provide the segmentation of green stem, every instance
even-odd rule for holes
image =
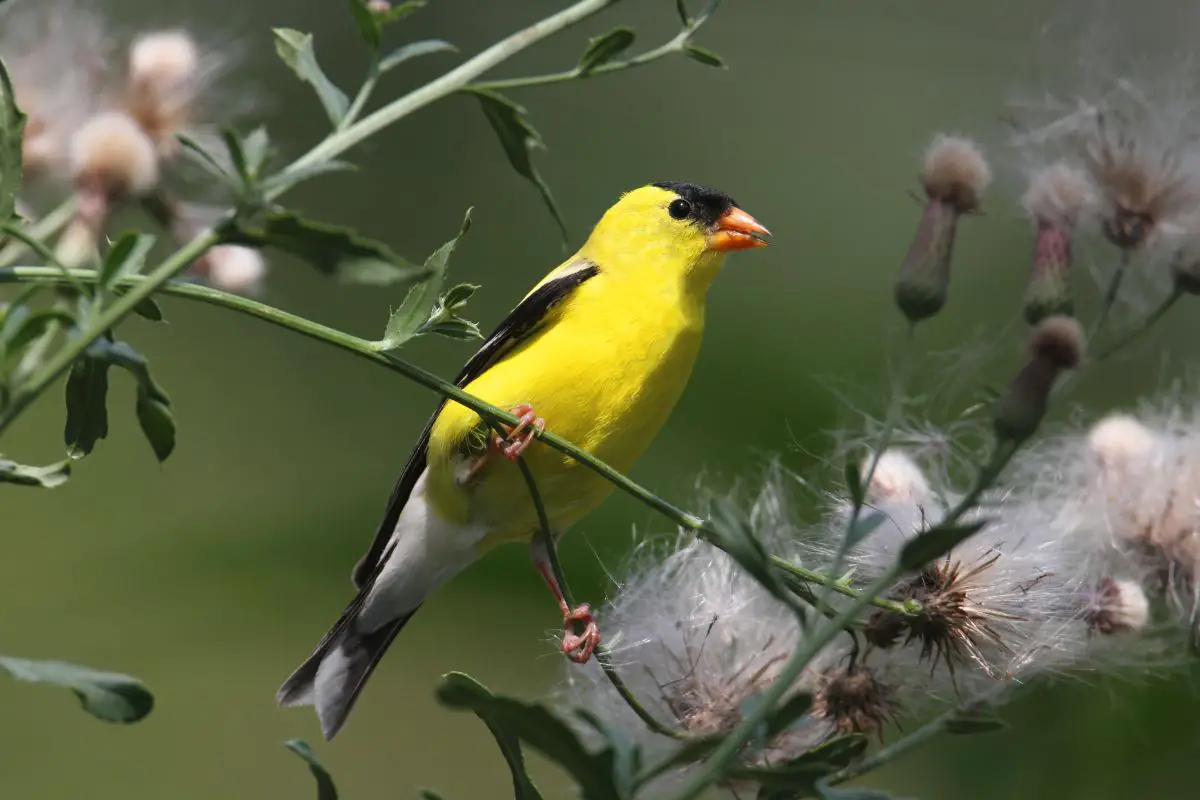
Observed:
[[[1183,297],[1184,293],[1176,289],[1152,312],[1145,319],[1142,323],[1129,331],[1122,337],[1105,348],[1101,349],[1092,359],[1097,362],[1106,360],[1131,343],[1151,328]]]
[[[59,231],[68,224],[74,215],[76,206],[76,198],[71,196],[43,218],[29,226],[25,231],[31,239],[44,241]],[[14,263],[30,249],[23,241],[16,241],[7,244],[0,251],[0,268]]]
[[[1098,317],[1088,333],[1087,340],[1088,345],[1094,343],[1102,331],[1115,305],[1126,274],[1131,262],[1131,252],[1127,249],[1122,249],[1120,260],[1106,291]]]
[[[511,413],[487,403],[416,365],[378,351],[376,343],[245,297],[224,292],[200,284],[182,283],[166,283],[153,287],[155,291],[235,311],[333,346],[390,369],[419,384],[472,410],[487,420],[514,425],[519,421]],[[539,434],[539,440],[593,470],[633,497],[661,514],[675,524],[718,546],[707,521],[678,507],[567,441],[547,430]],[[861,592],[838,582],[835,578],[796,565],[774,556],[773,565],[795,577],[823,586],[831,586],[835,592],[857,599]],[[67,281],[58,270],[50,267],[21,267],[0,270],[0,282],[60,284]],[[154,276],[132,276],[122,278],[118,285],[133,289],[121,299],[126,300],[137,292],[138,300],[150,292],[142,291]],[[919,614],[919,608],[886,600],[871,598],[867,603],[908,616]],[[71,277],[82,282],[96,282],[99,276],[95,270],[70,270]]]
[[[684,46],[695,32],[693,28],[683,30],[671,40],[658,47],[632,58],[603,64],[584,74],[577,68],[553,73],[472,83],[469,88],[496,91],[548,85],[597,76],[645,65],[662,58],[683,51]]]
[[[165,260],[150,273],[139,278],[128,291],[88,322],[78,336],[68,341],[48,359],[41,369],[34,373],[12,397],[9,404],[0,413],[0,432],[4,431],[50,384],[67,371],[92,343],[115,325],[158,288],[184,269],[219,240],[213,231],[204,231]],[[21,268],[0,269],[1,279]],[[82,271],[66,270],[66,274],[78,280]],[[46,268],[53,273],[60,273],[56,268]]]
[[[473,80],[528,47],[603,10],[618,0],[581,0],[559,12],[513,34],[485,50],[463,64],[429,83],[390,103],[344,129],[335,132],[290,165],[286,171],[295,171],[328,161],[415,111],[461,89]],[[269,193],[268,200],[273,200],[283,192],[282,188]]]
[[[552,572],[567,605],[573,609],[576,605],[557,554],[557,548],[545,508],[533,474],[522,455],[517,462],[530,494],[539,521],[540,533],[546,549]],[[655,733],[679,740],[686,739],[685,735],[662,723],[645,708],[620,676],[612,662],[607,648],[599,644],[593,649],[593,654],[607,679],[628,707]]]
[[[340,132],[347,129],[357,120],[374,89],[380,76],[378,69],[378,60],[376,59],[372,65],[367,76],[344,116],[339,123],[336,130]]]
[[[53,251],[31,232],[13,224],[1,224],[0,230],[15,239],[29,249],[42,260],[54,267],[58,273],[64,277],[77,292],[84,293],[84,287],[57,258]]]
[[[675,796],[675,800],[695,800],[710,786],[721,780],[727,767],[757,733],[766,718],[779,704],[811,661],[843,631],[873,599],[886,593],[905,572],[898,560],[835,617],[814,632],[784,665],[770,687],[761,693],[755,711],[745,716],[710,755],[703,769]],[[938,522],[938,527],[954,525],[973,507],[1002,471],[1017,449],[1016,443],[1004,442],[996,445],[988,462],[979,472],[972,490],[947,514]]]

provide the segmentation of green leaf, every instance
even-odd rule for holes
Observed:
[[[207,172],[229,186],[238,187],[239,183],[238,177],[235,173],[230,171],[229,166],[223,162],[197,140],[185,134],[176,134],[176,138],[189,156],[192,161],[200,166]]]
[[[266,128],[259,125],[243,138],[241,143],[246,169],[245,177],[248,183],[254,183],[268,165],[274,154]]]
[[[459,284],[440,296],[435,303],[427,320],[417,329],[417,334],[436,334],[459,340],[483,339],[477,324],[460,316],[457,312],[465,307],[467,299],[480,287],[473,284]]]
[[[428,5],[427,0],[409,0],[394,5],[386,11],[376,12],[376,16],[380,23],[384,26],[398,22],[418,11]]]
[[[968,735],[995,732],[1009,727],[1007,723],[997,715],[995,708],[988,704],[982,703],[970,708],[960,708],[943,722],[943,729],[951,734]]]
[[[695,44],[688,43],[683,46],[683,52],[690,58],[702,64],[717,68],[725,68],[726,64],[723,58],[712,51]]]
[[[139,316],[150,321],[157,322],[165,322],[165,317],[160,307],[154,299],[147,297],[142,300],[134,307],[133,311]]]
[[[155,236],[130,232],[121,236],[109,251],[101,268],[99,278],[101,287],[110,291],[122,278],[140,273],[145,263],[146,258],[155,241]]]
[[[104,353],[104,358],[130,372],[137,381],[135,412],[141,428],[159,461],[163,462],[170,456],[176,446],[176,428],[171,410],[169,397],[151,375],[148,362],[126,342],[110,342]]]
[[[365,0],[349,0],[351,13],[362,37],[372,55],[378,52],[381,42],[382,26],[375,13],[367,7]]]
[[[768,553],[755,535],[747,519],[731,501],[719,500],[714,505],[711,519],[712,541],[729,555],[771,594],[790,604],[791,598],[770,562]]]
[[[283,743],[285,747],[305,761],[317,784],[317,800],[337,800],[338,794],[336,787],[330,774],[314,756],[309,745],[301,739],[292,739]]]
[[[435,790],[427,788],[423,788],[419,790],[419,796],[424,800],[444,800],[443,796]]]
[[[282,250],[307,262],[323,273],[344,282],[382,286],[420,280],[430,275],[428,269],[414,265],[395,254],[383,244],[359,235],[349,228],[310,221],[289,211],[263,215],[256,226],[240,224],[227,230],[224,238],[229,243],[259,248],[270,247]]]
[[[491,728],[503,730],[505,734],[519,739],[559,765],[574,777],[584,800],[618,800],[622,797],[613,780],[613,756],[609,750],[596,754],[588,752],[572,729],[543,706],[494,695],[468,675],[455,672],[445,675],[437,691],[439,700],[450,708],[471,710]],[[518,790],[517,798],[534,797],[538,795],[521,795]]]
[[[438,52],[457,52],[457,47],[446,41],[438,39],[429,39],[403,45],[381,59],[377,68],[380,74],[387,72],[405,62],[414,58]]]
[[[531,153],[534,148],[545,148],[541,138],[526,118],[525,109],[504,96],[486,89],[467,87],[462,90],[470,92],[478,98],[485,115],[499,139],[511,165],[517,173],[534,184],[553,217],[565,244],[568,239],[565,223],[549,188],[532,163]]]
[[[22,159],[23,136],[26,118],[16,104],[14,87],[6,67],[0,60],[0,222],[9,221],[16,213],[17,197],[21,189],[23,164]]]
[[[860,508],[865,504],[866,496],[862,473],[856,460],[852,456],[847,459],[844,469],[844,476],[848,492],[854,507]]]
[[[101,720],[117,723],[131,723],[139,721],[149,714],[154,704],[154,698],[140,681],[127,675],[96,670],[59,661],[42,661],[0,656],[0,667],[18,680],[33,683],[43,683],[70,689],[79,699],[85,711]]]
[[[324,109],[332,124],[336,127],[345,116],[349,106],[349,102],[345,94],[329,80],[320,67],[315,54],[312,35],[286,28],[274,28],[273,32],[275,36],[276,50],[281,59],[294,71],[299,78],[313,86]]]
[[[0,457],[0,483],[7,483],[25,486],[35,486],[45,488],[55,488],[66,482],[69,478],[71,469],[69,459],[46,466],[33,466],[23,465]]]
[[[619,797],[633,797],[636,786],[637,777],[642,767],[642,751],[621,728],[607,723],[587,709],[576,709],[575,713],[603,738],[607,751],[612,755],[612,775]]]
[[[761,787],[757,797],[761,800],[788,800],[792,798],[807,797],[815,793],[821,780],[846,766],[864,752],[867,746],[867,739],[860,735],[849,735],[834,739],[795,758],[766,768],[750,767],[738,767],[730,770],[729,777],[757,782]]]
[[[396,349],[415,336],[421,334],[421,329],[431,317],[431,310],[437,305],[450,257],[461,239],[470,230],[472,209],[468,209],[458,234],[429,256],[424,265],[427,278],[410,288],[400,306],[390,314],[383,338],[379,343],[381,349],[390,350]],[[461,290],[465,285],[454,288]],[[459,296],[465,301],[460,292]]]
[[[581,76],[586,76],[598,67],[612,60],[631,46],[635,40],[635,31],[629,27],[618,27],[598,37],[591,38],[578,64],[578,71]]]
[[[919,571],[927,564],[942,556],[963,541],[976,533],[988,524],[991,520],[981,520],[973,523],[943,527],[938,526],[918,535],[905,544],[901,551],[899,560],[902,567],[909,571]]]
[[[66,419],[64,433],[64,441],[70,458],[80,458],[91,453],[97,442],[108,436],[107,394],[109,362],[86,354],[72,364],[66,383]],[[87,352],[92,353],[95,345]]]
[[[9,317],[6,317],[2,335],[5,342],[5,347],[10,357],[19,353],[35,341],[41,338],[55,323],[69,329],[76,324],[75,317],[67,310],[56,308],[47,308],[30,311],[21,309],[10,315],[13,323],[10,331]]]
[[[676,0],[676,9],[682,25],[685,27],[689,27],[691,25],[692,21],[687,9],[685,0]]]
[[[719,7],[721,0],[708,0],[700,14],[690,20],[688,26],[693,32],[705,23]]]

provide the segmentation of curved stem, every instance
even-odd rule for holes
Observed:
[[[224,292],[200,284],[172,282],[155,286],[152,290],[238,312],[333,346],[390,369],[417,383],[470,409],[486,419],[511,425],[519,421],[510,413],[474,397],[455,385],[411,363],[378,351],[375,343],[249,298]],[[543,431],[538,439],[596,472],[630,495],[661,514],[675,524],[715,544],[707,520],[683,510],[567,441],[548,431]],[[0,283],[31,283],[62,284],[68,281],[55,267],[20,267],[0,269]],[[857,599],[862,592],[838,582],[835,578],[810,570],[774,556],[771,562],[779,569],[799,579],[824,586],[832,586],[835,592]],[[870,599],[872,605],[909,616],[919,613],[918,608],[888,600]],[[151,292],[142,291],[152,278],[132,274],[117,282],[120,286],[138,290],[138,300]],[[75,280],[94,283],[99,279],[96,270],[70,270],[70,276]],[[134,296],[131,290],[122,299]]]
[[[284,172],[297,171],[326,161],[337,156],[411,113],[466,86],[469,82],[521,51],[546,38],[599,12],[618,0],[582,0],[567,8],[511,35],[440,77],[379,109],[344,129],[335,132],[290,165]],[[273,200],[283,192],[282,187],[269,193],[268,200]]]
[[[44,241],[58,232],[70,222],[74,215],[77,202],[76,197],[72,195],[44,217],[30,225],[25,231],[33,240]],[[15,241],[7,244],[0,251],[0,268],[7,266],[15,262],[30,249],[23,241]]]
[[[1094,360],[1098,362],[1106,360],[1131,343],[1150,329],[1183,297],[1184,293],[1176,289],[1152,312],[1137,326],[1129,331],[1122,337],[1101,350],[1094,356]]]
[[[581,72],[579,68],[538,75],[471,83],[469,88],[495,91],[540,86],[566,82],[578,79],[588,78],[641,66],[682,51],[684,46],[695,31],[692,29],[686,29],[667,43],[632,58],[606,63],[596,67],[587,73]]]
[[[1120,260],[1106,291],[1098,317],[1088,332],[1087,339],[1088,344],[1094,343],[1102,331],[1116,303],[1123,281],[1131,262],[1131,254],[1129,250],[1122,248]]]
[[[48,359],[41,369],[34,373],[12,397],[10,402],[0,413],[0,432],[4,431],[52,382],[65,373],[92,343],[115,325],[155,291],[219,241],[217,234],[210,230],[205,230],[132,285],[129,291],[116,299],[99,314],[94,316],[76,337],[68,341]],[[82,279],[84,271],[64,270],[74,280]],[[0,272],[6,275],[20,268],[11,268]],[[47,268],[53,273],[60,273],[57,269]],[[93,270],[92,280],[97,279]]]

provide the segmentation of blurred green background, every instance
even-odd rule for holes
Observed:
[[[0,798],[310,798],[311,778],[278,743],[293,736],[320,742],[311,713],[274,707],[274,692],[350,596],[348,573],[366,543],[434,398],[424,390],[335,350],[221,311],[166,300],[169,327],[128,322],[123,333],[148,355],[174,400],[181,436],[177,453],[160,468],[136,429],[131,388],[120,380],[112,396],[113,435],[55,492],[3,489],[4,558],[0,562],[0,652],[68,660],[136,674],[157,692],[158,707],[144,723],[121,729],[87,718],[64,693],[0,680]],[[677,58],[599,80],[516,92],[551,147],[537,161],[563,207],[575,246],[619,192],[652,180],[691,180],[724,188],[777,234],[773,248],[734,258],[711,296],[709,338],[682,404],[634,476],[682,505],[693,501],[698,475],[717,488],[748,480],[774,454],[796,470],[820,469],[833,430],[857,421],[842,395],[871,412],[884,409],[893,380],[899,322],[891,304],[891,281],[918,215],[911,197],[922,149],[934,130],[964,131],[989,143],[1003,139],[1000,112],[1013,89],[1036,94],[1075,70],[1076,52],[1045,33],[1102,23],[1121,40],[1141,24],[1152,49],[1187,42],[1173,3],[1113,4],[1098,18],[1088,4],[753,0],[728,0],[698,40],[729,59],[727,72]],[[546,638],[558,614],[520,547],[494,553],[430,601],[395,646],[336,744],[314,744],[348,799],[405,798],[430,785],[452,798],[504,797],[509,785],[503,762],[478,720],[438,709],[431,688],[448,669],[466,670],[496,690],[536,698],[554,685],[564,665]],[[456,231],[463,209],[474,204],[476,225],[452,262],[452,278],[484,284],[470,310],[487,330],[562,254],[553,226],[532,188],[512,173],[474,101],[452,97],[417,114],[351,153],[362,172],[325,178],[298,190],[289,200],[315,217],[353,224],[418,260]],[[940,740],[872,782],[899,794],[944,798],[1191,796],[1199,738],[1195,674],[1163,678],[1136,670],[1123,678],[1039,689],[1007,710],[1013,729],[987,737]],[[315,31],[322,63],[347,88],[359,77],[364,54],[343,2],[114,0],[105,5],[118,29],[185,24],[241,54],[229,102],[252,107],[287,155],[296,156],[324,134],[326,122],[311,92],[274,59],[269,26]],[[964,223],[949,309],[920,331],[922,350],[971,354],[981,362],[932,360],[915,386],[937,414],[967,404],[973,387],[1004,379],[1018,361],[1018,313],[1030,239],[1015,207],[1015,175],[1003,159],[985,217]],[[1200,327],[1184,310],[1129,357],[1082,383],[1071,400],[1092,409],[1133,402],[1185,373]],[[633,539],[668,527],[633,500],[616,496],[568,536],[562,553],[577,595],[598,602]],[[281,258],[270,278],[266,301],[366,336],[379,335],[394,293],[333,285]],[[392,33],[396,40],[446,37],[468,55],[564,5],[550,0],[492,3],[439,0]],[[626,2],[500,67],[497,77],[571,65],[589,34],[632,23],[646,45],[673,35],[677,21],[671,0]],[[27,415],[3,443],[6,453],[28,462],[58,458],[62,412],[56,395]],[[469,344],[421,340],[406,355],[448,376],[469,355]],[[380,97],[389,98],[437,75],[460,57],[438,54],[385,80]],[[547,797],[569,796],[561,776],[538,765]]]

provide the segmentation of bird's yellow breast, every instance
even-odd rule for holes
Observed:
[[[504,409],[529,402],[550,430],[621,471],[628,470],[653,439],[673,409],[692,371],[703,331],[703,291],[696,295],[683,280],[636,280],[631,274],[607,274],[601,265],[599,273],[579,286],[549,314],[539,331],[465,387],[466,391]],[[517,467],[494,453],[473,482],[460,486],[463,443],[480,435],[481,421],[473,412],[451,401],[441,412],[431,432],[429,458],[432,498],[439,511],[457,521],[482,523],[491,531],[484,545],[531,536],[539,526],[524,478]],[[597,506],[613,487],[596,473],[537,441],[525,453],[555,532],[560,533]]]

